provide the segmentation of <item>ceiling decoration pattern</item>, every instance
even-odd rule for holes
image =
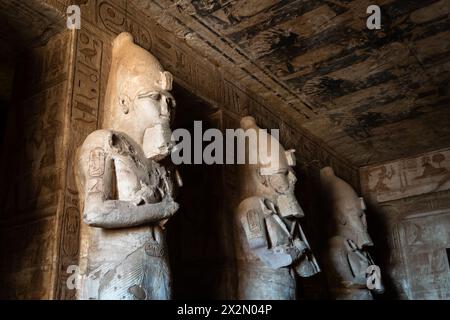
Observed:
[[[313,0],[291,1],[264,0],[260,1],[214,0],[137,0],[128,2],[187,42],[193,49],[233,75],[242,86],[265,99],[276,114],[288,118],[292,125],[304,127],[344,158],[348,158],[356,167],[413,155],[448,146],[450,135],[449,87],[450,75],[450,0],[405,1],[401,0],[337,0],[329,1]],[[366,26],[366,7],[375,3],[382,8],[382,30],[368,30]]]

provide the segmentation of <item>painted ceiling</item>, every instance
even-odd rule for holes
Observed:
[[[450,0],[353,0],[306,0],[288,1],[266,0],[254,1],[240,0],[134,0],[129,4],[143,11],[165,28],[183,38],[195,50],[230,71],[242,85],[266,100],[272,109],[295,125],[305,129],[340,155],[358,167],[414,155],[450,146]],[[381,7],[382,30],[369,30],[366,25],[367,7],[375,3]]]

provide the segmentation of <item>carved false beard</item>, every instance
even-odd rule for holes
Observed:
[[[366,232],[360,231],[362,232],[356,232],[356,243],[359,248],[362,249],[366,247],[374,246],[373,245],[373,243],[368,233]]]
[[[277,205],[279,212],[282,217],[294,217],[299,218],[304,217],[304,215],[303,211],[298,202],[294,194],[288,193],[286,194],[278,194],[276,200]]]
[[[173,146],[171,139],[172,132],[168,124],[158,124],[145,130],[143,140],[143,150],[146,157],[154,160],[158,161],[166,157],[170,153]]]
[[[354,230],[348,227],[341,227],[341,229],[340,234],[346,238],[347,240],[351,240],[356,246],[359,250],[361,250],[368,247],[373,246],[373,243],[369,235],[366,231]]]

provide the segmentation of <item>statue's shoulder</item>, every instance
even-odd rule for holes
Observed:
[[[112,135],[113,131],[109,130],[96,130],[89,134],[84,141],[81,146],[77,149],[76,154],[76,160],[75,169],[78,173],[78,177],[83,177],[87,176],[88,171],[92,161],[96,162],[96,163],[101,165],[105,161],[108,151],[104,149],[106,149],[108,145],[108,142]]]
[[[237,221],[240,226],[239,230],[240,234],[246,238],[251,249],[266,247],[267,249],[267,244],[265,228],[264,215],[264,198],[255,196],[244,199],[239,205],[237,209],[236,216]]]
[[[245,199],[241,201],[237,208],[237,214],[240,215],[245,215],[249,210],[257,211],[262,213],[262,206],[264,202],[264,198],[262,197],[254,196]]]
[[[111,130],[100,129],[92,132],[86,138],[81,147],[81,153],[89,153],[93,150],[102,150],[106,154],[112,155],[117,154],[121,154],[125,152],[133,152],[137,148],[131,140],[123,133]]]
[[[341,236],[337,235],[337,236],[332,237],[329,239],[328,240],[328,245],[336,247],[345,247],[345,238]]]
[[[343,252],[347,251],[347,247],[346,240],[344,237],[338,235],[331,237],[328,241],[328,247],[334,250],[339,250],[339,252]]]
[[[89,151],[97,148],[101,148],[103,149],[108,148],[115,132],[111,130],[107,130],[102,129],[94,131],[87,136],[83,143],[81,147],[81,151]]]

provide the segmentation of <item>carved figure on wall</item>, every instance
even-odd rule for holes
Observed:
[[[331,233],[324,259],[326,272],[331,294],[334,299],[353,300],[373,300],[372,291],[379,293],[384,291],[378,266],[376,266],[367,250],[373,243],[368,233],[365,212],[366,207],[363,198],[360,198],[349,184],[335,175],[332,167],[324,167],[320,173],[323,191],[331,212],[331,217],[330,221]]]
[[[164,227],[165,223],[178,210],[178,205],[173,199],[176,190],[181,184],[177,171],[160,163],[171,151],[171,137],[170,122],[173,116],[175,102],[169,91],[172,85],[172,75],[164,70],[156,58],[144,49],[134,44],[133,37],[128,33],[120,33],[113,42],[111,66],[106,92],[104,129],[91,133],[78,151],[77,175],[79,191],[82,202],[82,220],[80,250],[80,288],[78,292],[78,299],[171,299],[171,277],[169,269]]]
[[[256,147],[257,164],[245,164],[240,167],[241,189],[241,201],[236,211],[237,249],[236,255],[238,283],[237,298],[242,299],[296,299],[296,277],[309,277],[319,272],[319,267],[312,253],[299,221],[304,214],[294,195],[294,188],[296,181],[296,177],[292,167],[295,166],[294,150],[285,151],[275,138],[258,127],[253,117],[243,117],[241,121],[241,128],[245,130],[254,130],[259,133],[258,141],[268,141],[267,150],[271,149],[271,144],[277,144],[279,157],[261,150],[259,142]],[[262,161],[263,157],[263,151],[268,156],[266,161]],[[251,146],[247,146],[245,154],[249,153]]]

